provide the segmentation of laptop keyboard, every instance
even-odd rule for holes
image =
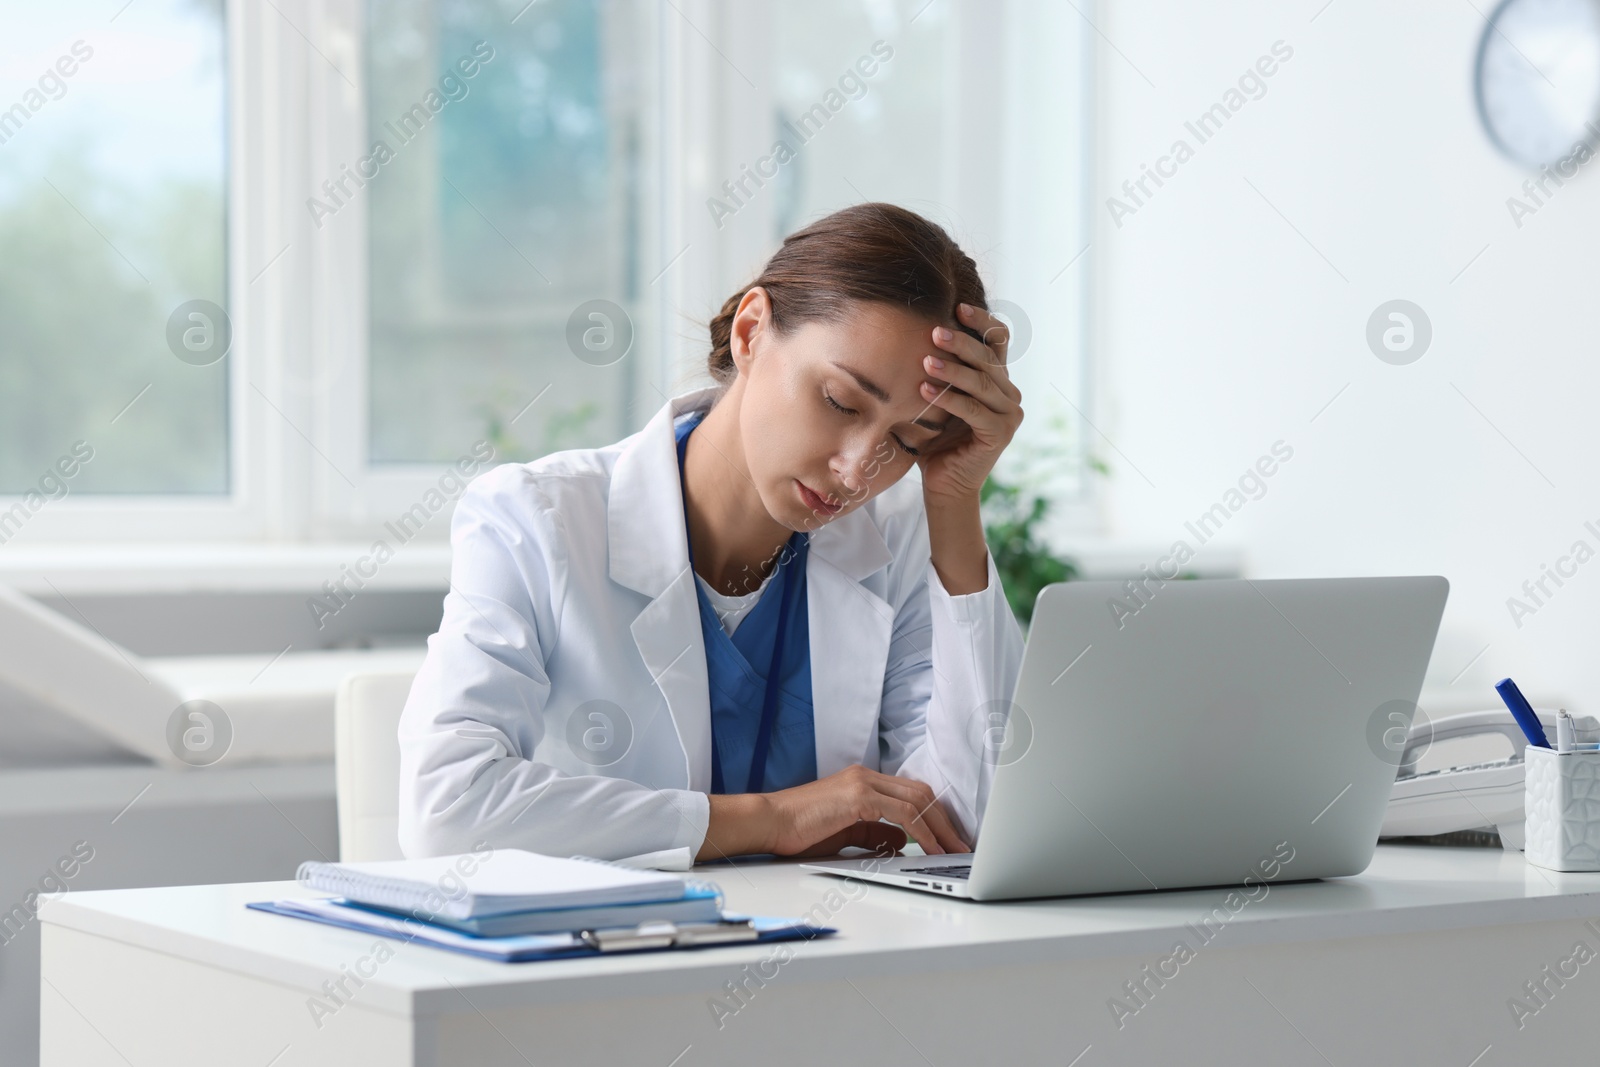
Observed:
[[[971,864],[967,865],[955,865],[912,868],[902,868],[896,873],[905,874],[922,874],[939,876],[952,880],[962,880],[970,878]]]

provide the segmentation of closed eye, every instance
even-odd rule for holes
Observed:
[[[840,404],[825,391],[824,396],[825,401],[834,409],[847,415],[855,415],[859,413],[856,409],[847,408]],[[907,445],[897,435],[891,435],[899,447],[908,455],[914,457],[920,456],[920,450]]]
[[[840,404],[825,392],[824,397],[827,403],[835,409],[845,414],[850,415],[858,414],[857,410],[845,407]]]

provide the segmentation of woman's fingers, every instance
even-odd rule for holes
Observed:
[[[931,335],[937,347],[954,357],[953,361],[965,364],[986,374],[997,369],[1004,376],[1004,364],[994,350],[969,334],[943,326],[935,326]]]
[[[925,809],[923,818],[929,822],[945,852],[964,853],[972,851],[957,831],[952,821],[936,799]]]
[[[1006,370],[1005,359],[993,349],[972,336],[943,326],[934,326],[933,341],[940,349],[954,356],[954,360],[944,360],[945,365],[954,365],[953,370],[970,370],[971,374],[963,374],[962,381],[951,382],[960,389],[967,389],[974,394],[992,394],[1012,401],[1021,400],[1022,392],[1011,381],[1010,371]],[[944,374],[934,374],[934,378],[943,378],[950,381]]]
[[[921,388],[923,398],[932,405],[947,411],[969,425],[974,432],[985,431],[992,437],[1004,424],[1005,416],[981,401],[948,385],[942,388],[935,388],[931,383],[923,382]]]
[[[909,834],[928,855],[970,851],[932,790],[925,784],[855,765],[819,781],[765,795],[764,807],[775,824],[765,835],[771,850],[781,855],[824,855],[852,845],[871,849],[903,847]]]
[[[1011,333],[1009,326],[989,311],[966,303],[960,303],[957,308],[957,315],[967,326],[980,332],[983,344],[994,351],[998,358],[997,362],[1002,365],[1009,364],[1009,348]]]
[[[913,823],[905,828],[912,832],[925,851],[930,851],[921,835],[915,832],[920,829],[931,834],[940,852],[966,852],[970,850],[957,832],[953,823],[930,788],[924,784],[913,780],[879,773],[875,784],[879,790],[908,805]]]
[[[919,814],[915,804],[883,794],[882,809],[883,813],[882,817],[898,825],[911,835],[927,855],[942,855],[947,851],[929,825]]]
[[[1014,397],[1005,390],[993,375],[963,362],[931,355],[924,358],[924,370],[930,376],[963,391],[997,412],[1009,411],[1017,406],[1020,394]]]

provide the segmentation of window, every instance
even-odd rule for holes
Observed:
[[[370,461],[374,464],[450,462],[480,438],[507,457],[528,458],[558,449],[602,445],[631,431],[633,371],[641,363],[640,348],[576,359],[567,342],[568,319],[586,301],[609,300],[638,325],[641,140],[646,92],[641,3],[564,0],[538,3],[509,24],[501,4],[376,0],[367,8],[368,143],[393,145],[393,157],[371,182],[368,220]],[[639,343],[638,333],[602,314],[598,329],[627,332]],[[429,92],[441,109],[435,116],[419,106]]]
[[[498,461],[611,441],[640,427],[668,396],[704,379],[704,323],[793,229],[860,199],[895,200],[940,222],[978,261],[995,299],[1025,320],[1032,339],[1013,370],[1030,400],[1024,439],[1070,461],[1051,464],[1058,494],[1082,499],[1086,234],[1087,26],[1074,9],[1042,0],[779,0],[758,4],[694,0],[339,0],[303,7],[220,2],[141,0],[97,24],[19,0],[0,0],[14,39],[0,45],[0,106],[0,138],[0,240],[11,254],[0,271],[0,516],[81,440],[94,449],[65,495],[0,540],[365,541],[436,488],[447,465],[491,446]],[[185,336],[203,347],[214,324],[179,307],[199,299],[224,309],[232,347],[215,363],[181,351]],[[39,79],[80,40],[94,52],[59,89]],[[779,167],[759,162],[786,138],[794,154]],[[442,541],[448,520],[441,510],[425,536]]]
[[[77,6],[0,0],[7,39],[0,67],[0,258],[0,493],[22,495],[35,504],[69,494],[225,494],[229,491],[228,363],[210,356],[227,327],[208,311],[198,321],[179,314],[178,358],[168,342],[168,320],[191,300],[226,306],[225,234],[224,23],[220,3],[148,0],[110,20],[87,18]],[[16,533],[16,513],[0,538]]]

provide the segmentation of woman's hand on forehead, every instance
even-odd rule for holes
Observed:
[[[952,416],[952,424],[919,461],[923,471],[925,492],[939,496],[975,496],[1022,421],[1021,392],[1009,377],[1006,361],[1011,332],[1003,321],[984,309],[961,303],[957,310],[959,330],[943,326],[933,328],[932,341],[939,351],[925,357],[923,369],[929,380],[921,385],[921,395],[930,408],[938,407]]]

